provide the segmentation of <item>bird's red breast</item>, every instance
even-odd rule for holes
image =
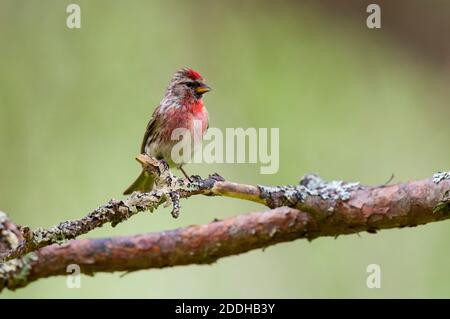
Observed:
[[[204,112],[204,105],[202,100],[201,99],[192,103],[190,109],[191,107],[191,112],[195,115],[199,115],[197,114]]]

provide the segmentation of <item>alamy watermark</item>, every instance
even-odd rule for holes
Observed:
[[[77,4],[69,4],[66,9],[66,12],[69,13],[69,14],[66,20],[66,26],[70,29],[77,29],[81,28],[81,9],[79,5]]]
[[[70,274],[66,276],[68,277],[66,279],[66,284],[67,288],[71,289],[76,288],[81,288],[81,269],[79,265],[77,264],[69,264],[66,268],[66,272]]]
[[[226,128],[224,133],[218,128],[209,128],[203,137],[203,144],[202,141],[202,121],[194,121],[193,130],[189,130],[185,128],[177,128],[172,131],[171,139],[178,142],[174,145],[171,151],[171,157],[173,162],[177,164],[192,163],[261,163],[260,174],[274,174],[278,172],[279,166],[279,128],[249,128],[245,129],[241,128]]]
[[[381,267],[377,264],[369,264],[366,269],[366,273],[370,273],[367,278],[366,281],[367,288],[372,289],[377,288],[381,288]]]
[[[369,4],[366,9],[367,13],[370,13],[366,20],[366,24],[369,29],[380,29],[381,27],[381,7],[377,4]]]

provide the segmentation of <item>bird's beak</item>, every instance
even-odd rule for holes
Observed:
[[[198,86],[195,90],[197,94],[203,94],[207,92],[211,91],[211,87],[210,87],[207,85],[203,83],[201,83],[200,86]]]

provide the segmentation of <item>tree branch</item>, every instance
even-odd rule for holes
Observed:
[[[5,287],[12,289],[22,287],[39,278],[65,274],[67,264],[79,264],[83,273],[125,271],[181,265],[211,263],[219,258],[299,238],[313,239],[320,236],[336,236],[364,231],[375,232],[379,229],[412,226],[450,218],[450,173],[439,173],[427,180],[375,187],[362,186],[357,183],[347,183],[340,181],[326,182],[315,175],[306,175],[297,186],[255,186],[232,183],[215,174],[205,179],[193,175],[190,181],[174,177],[165,163],[141,154],[138,159],[144,168],[156,176],[156,188],[149,193],[134,193],[125,201],[112,200],[79,220],[63,222],[51,228],[31,230],[27,227],[16,227],[4,214],[0,216],[0,250],[1,254],[0,275],[0,291]],[[214,196],[225,196],[248,200],[263,204],[273,209],[266,212],[248,214],[204,225],[194,226],[158,233],[126,237],[74,240],[60,246],[52,244],[75,238],[107,223],[114,226],[141,211],[152,210],[164,203],[173,206],[172,214],[176,219],[180,210],[180,199],[199,194]]]

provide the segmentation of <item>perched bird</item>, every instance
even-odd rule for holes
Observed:
[[[200,144],[204,135],[208,127],[208,113],[203,104],[202,95],[212,89],[205,84],[202,76],[197,72],[189,68],[184,68],[177,71],[172,78],[166,90],[164,97],[157,108],[155,109],[147,126],[141,147],[141,153],[160,159],[164,160],[172,167],[174,166],[180,169],[187,178],[189,178],[182,167],[183,163],[174,160],[171,155],[172,149],[179,141],[171,138],[173,131],[178,128],[188,130],[193,137],[195,133],[201,137],[192,140]],[[151,174],[143,170],[137,179],[129,188],[125,190],[124,195],[130,194],[135,191],[148,192],[153,188],[154,178]],[[192,153],[198,145],[194,145],[190,149]],[[199,123],[200,127],[195,129],[194,123]]]

